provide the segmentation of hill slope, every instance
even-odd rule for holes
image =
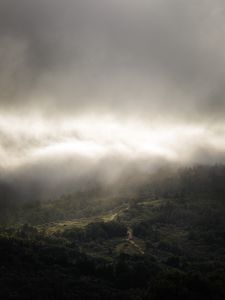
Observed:
[[[224,167],[197,167],[176,172],[161,172],[134,192],[130,193],[121,192],[113,195],[83,193],[62,197],[55,201],[23,205],[17,212],[11,215],[10,222],[2,226],[0,235],[1,267],[0,283],[1,287],[0,293],[2,299],[72,299],[76,298],[81,299],[154,299],[225,299],[225,195],[224,188],[225,171]]]

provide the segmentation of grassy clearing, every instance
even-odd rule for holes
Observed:
[[[80,228],[84,228],[89,224],[101,221],[106,222],[110,222],[116,219],[118,215],[122,212],[121,208],[115,212],[115,210],[111,211],[106,214],[100,215],[96,217],[88,218],[79,218],[71,220],[58,222],[51,222],[47,224],[37,226],[38,230],[41,231],[45,231],[45,233],[49,235],[54,234],[57,232],[63,232],[64,230]]]
[[[146,200],[138,204],[141,206],[148,207],[146,206],[153,207],[157,207],[161,206],[164,200],[159,199],[157,200],[147,199],[149,200]]]

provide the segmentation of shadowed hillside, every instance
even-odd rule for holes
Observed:
[[[17,204],[14,208],[12,202],[4,225],[2,225],[0,234],[1,252],[1,295],[3,299],[64,299],[106,299],[165,299],[224,299],[225,293],[225,190],[224,186],[225,170],[223,166],[208,167],[204,166],[176,170],[166,169],[160,170],[137,188],[111,193],[97,189],[82,191],[50,201]]]

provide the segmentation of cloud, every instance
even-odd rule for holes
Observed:
[[[29,167],[40,178],[47,167],[56,177],[61,173],[55,172],[54,165],[59,158],[58,170],[71,159],[75,167],[86,170],[83,174],[94,173],[108,160],[110,169],[114,169],[113,174],[120,174],[120,165],[139,162],[147,160],[153,165],[153,160],[191,163],[200,162],[223,162],[225,146],[223,142],[224,135],[225,91],[224,79],[225,61],[225,3],[221,0],[106,0],[19,0],[0,0],[0,155],[2,168],[17,167],[24,170]],[[96,155],[94,160],[90,155],[83,155],[85,151]],[[65,167],[66,172],[74,175]],[[71,150],[74,154],[72,159]]]
[[[223,41],[225,30],[225,6],[223,1],[194,1],[162,0],[140,1],[66,0],[62,2],[58,0],[36,1],[21,0],[20,2],[0,0],[0,28],[1,54],[3,65],[1,72],[1,105],[21,106],[28,101],[31,107],[43,105],[43,109],[50,109],[56,113],[62,109],[64,113],[100,109],[131,114],[137,112],[141,115],[162,115],[196,119],[221,117],[224,110],[224,93],[225,47]]]

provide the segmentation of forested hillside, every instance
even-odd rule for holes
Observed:
[[[137,188],[127,186],[122,189],[108,192],[99,188],[93,190],[87,189],[49,201],[28,201],[17,202],[11,197],[1,199],[1,203],[9,199],[7,210],[1,212],[0,249],[1,270],[0,277],[0,294],[2,299],[135,299],[139,300],[180,299],[224,299],[225,293],[225,166],[197,166],[192,168],[172,169],[162,169],[151,175]],[[1,191],[7,191],[6,187],[1,187]]]

